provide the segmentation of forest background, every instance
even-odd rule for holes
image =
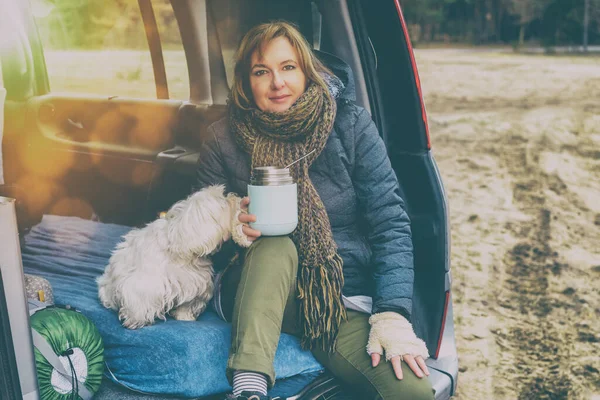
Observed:
[[[432,43],[490,45],[511,45],[516,49],[526,45],[540,46],[551,52],[554,46],[580,46],[600,44],[600,0],[400,0],[408,24],[413,44]],[[136,16],[136,8],[130,7],[132,0],[114,0],[107,2],[68,0],[31,0],[35,4],[50,4],[60,10],[61,18],[55,21],[56,26],[48,26],[50,30],[60,29],[69,32],[80,32],[85,34],[68,36],[76,42],[66,43],[54,43],[54,48],[61,47],[92,49],[106,44],[106,34],[109,30],[115,33],[125,34],[132,43],[127,43],[128,48],[145,45],[145,38],[134,23],[128,24],[122,19],[124,10],[131,11],[132,23]],[[178,33],[170,6],[166,0],[152,1],[157,18],[165,28],[160,37],[164,44],[176,39]],[[121,21],[121,29],[115,29],[114,22],[119,16]]]
[[[405,16],[411,31],[411,38],[415,44],[426,42],[441,42],[450,43],[454,42],[485,45],[496,44],[511,44],[516,48],[521,47],[529,42],[550,49],[555,46],[581,46],[600,43],[600,0],[401,0]]]

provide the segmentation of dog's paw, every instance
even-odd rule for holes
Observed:
[[[124,327],[131,330],[135,330],[143,327],[147,325],[151,325],[153,323],[144,320],[140,320],[135,318],[132,318],[125,313],[123,309],[122,308],[119,312],[119,319]]]
[[[125,320],[126,321],[122,321],[122,325],[126,328],[131,330],[135,330],[140,328],[144,326],[143,325],[136,322]]]
[[[180,307],[176,309],[175,309],[170,313],[174,319],[181,321],[195,321],[197,317],[193,314],[189,307]]]
[[[128,329],[133,330],[135,330],[143,327],[147,325],[144,322],[132,320],[131,319],[121,320],[123,326]]]
[[[231,209],[231,215],[230,228],[231,236],[235,243],[243,247],[249,247],[252,243],[248,238],[248,236],[243,233],[243,228],[244,224],[239,221],[239,217],[240,213],[247,213],[247,211],[241,208],[241,199],[236,195],[231,193],[226,196]]]

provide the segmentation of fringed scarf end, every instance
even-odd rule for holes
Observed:
[[[321,349],[330,353],[334,352],[338,333],[342,322],[347,319],[347,313],[342,299],[341,290],[343,286],[343,274],[341,268],[341,258],[337,256],[326,260],[333,265],[323,265],[318,267],[303,269],[299,275],[298,286],[300,305],[300,324],[303,333],[301,341],[302,349]]]

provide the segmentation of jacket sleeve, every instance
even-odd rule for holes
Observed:
[[[225,185],[225,192],[230,193],[232,192],[226,165],[216,131],[213,124],[207,129],[208,139],[201,145],[200,154],[196,170],[196,180],[194,184],[194,191],[200,190],[208,186],[221,184]],[[223,244],[220,250],[211,256],[215,271],[221,271],[226,267],[239,248],[237,244],[232,239]]]
[[[373,313],[388,311],[394,311],[400,313],[410,321],[411,314],[414,276],[413,263],[413,250],[410,223],[403,200],[400,195],[399,185],[384,144],[373,121],[366,110],[361,109],[355,127],[355,158],[353,174],[354,185],[359,203],[360,210],[364,216],[367,228],[366,237],[371,249],[375,293],[373,299]]]
[[[196,170],[196,181],[194,187],[195,192],[208,186],[222,184],[226,186],[226,194],[231,192],[225,165],[219,143],[213,125],[210,125],[207,132],[209,138],[202,144],[199,158]]]

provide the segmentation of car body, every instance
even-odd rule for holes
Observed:
[[[243,32],[256,23],[277,18],[295,22],[315,49],[333,54],[348,63],[353,69],[357,104],[369,110],[388,149],[411,220],[415,258],[413,320],[416,333],[425,340],[432,357],[427,361],[437,399],[448,399],[456,390],[458,367],[452,311],[448,209],[441,179],[433,155],[417,68],[399,0],[242,1],[144,0],[129,2],[128,19],[136,13],[147,48],[143,50],[94,51],[86,49],[68,52],[70,44],[95,38],[83,22],[79,32],[63,24],[68,40],[58,45],[51,40],[57,22],[66,24],[76,11],[94,13],[98,10],[75,7],[61,7],[64,19],[43,20],[57,12],[58,2],[30,1],[0,3],[0,14],[9,15],[11,27],[0,31],[3,35],[0,59],[7,93],[3,145],[4,184],[0,186],[0,195],[15,198],[20,234],[40,220],[42,214],[57,213],[134,226],[150,221],[176,201],[190,193],[199,159],[199,149],[208,126],[223,116],[232,72],[232,55]],[[91,83],[95,78],[83,66],[98,64],[98,76],[117,63],[126,63],[137,57],[151,62],[105,76],[105,83]],[[313,398],[309,392],[336,393],[344,390],[334,378],[323,378],[298,398]],[[123,33],[111,27],[97,43],[117,43]],[[151,87],[133,88],[144,76],[150,76]],[[157,21],[171,21],[167,32]],[[11,352],[7,344],[0,351]]]

